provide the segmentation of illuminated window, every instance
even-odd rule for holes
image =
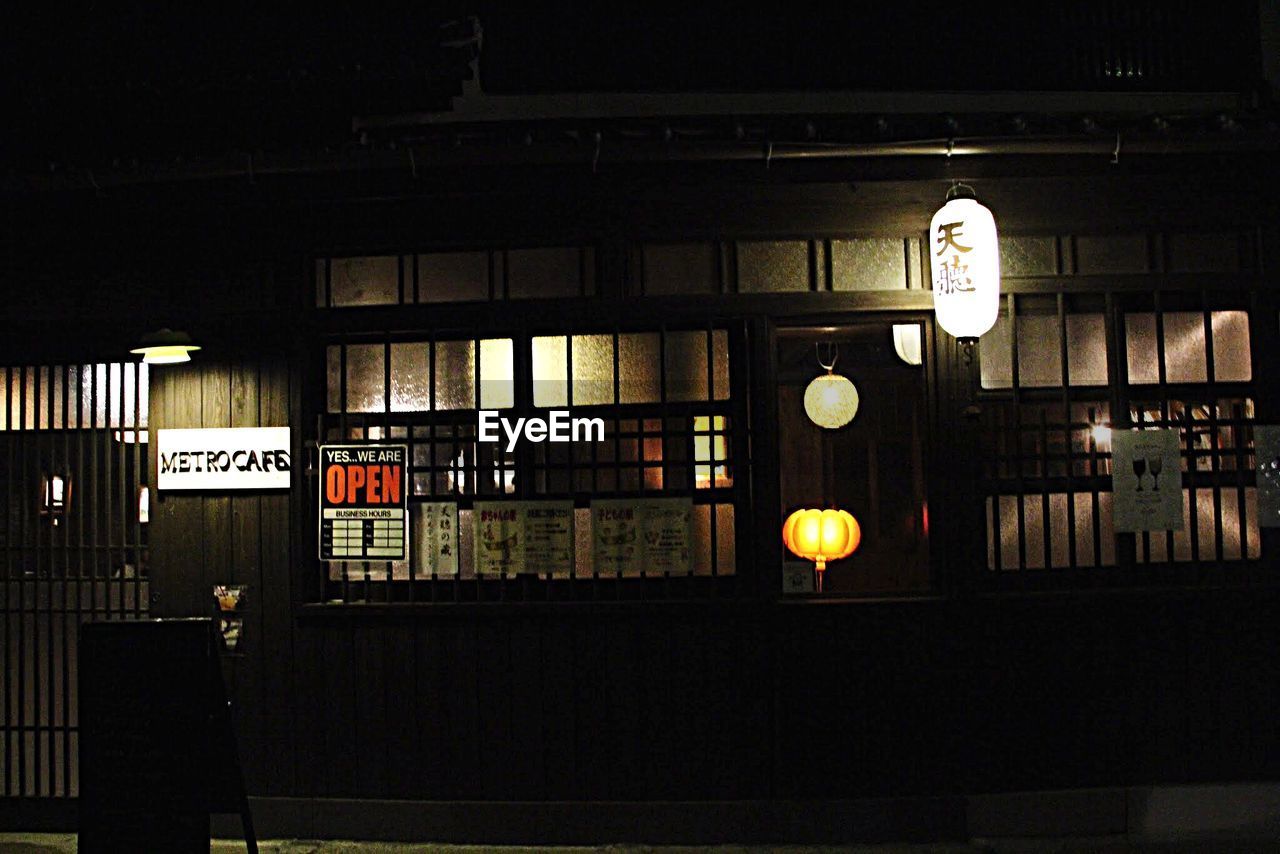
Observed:
[[[693,502],[693,576],[733,576],[736,572],[734,537],[733,415],[730,405],[729,333],[724,328],[538,334],[532,331],[501,338],[460,339],[423,334],[399,340],[337,342],[326,347],[326,404],[321,441],[357,439],[404,442],[410,446],[411,521],[420,517],[424,502],[449,501],[458,503],[459,580],[475,579],[471,541],[474,501],[505,499],[571,500],[576,508],[575,577],[593,578],[590,501],[602,497],[631,498],[689,496]],[[506,418],[548,417],[550,409],[568,410],[574,418],[599,418],[604,434],[571,443],[524,442],[509,451],[505,437],[500,443],[478,442],[478,409],[499,409]],[[418,573],[419,555],[401,563],[330,563],[330,599],[363,595],[361,585],[390,580],[441,582]]]

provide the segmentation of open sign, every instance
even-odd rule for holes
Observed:
[[[319,520],[320,560],[404,560],[408,557],[407,480],[408,447],[403,445],[360,444],[321,446],[320,451],[320,471],[321,493]]]

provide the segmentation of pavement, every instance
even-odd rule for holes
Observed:
[[[1230,839],[1149,841],[1132,840],[1121,837],[1096,838],[975,840],[969,843],[830,846],[746,846],[728,845],[706,846],[655,846],[624,844],[601,846],[482,846],[429,843],[394,843],[339,840],[264,840],[258,844],[262,854],[405,854],[412,851],[433,854],[611,854],[793,854],[975,854],[1120,854],[1124,852],[1150,852],[1154,854],[1275,854],[1280,851],[1280,840],[1234,840]],[[64,854],[78,850],[75,834],[34,834],[0,833],[0,852],[19,854]],[[214,854],[242,853],[247,849],[241,840],[212,840],[210,850]]]

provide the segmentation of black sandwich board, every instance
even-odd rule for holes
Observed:
[[[79,848],[80,852],[115,851],[181,852],[210,850],[210,813],[240,812],[250,852],[257,852],[211,619],[205,618],[95,622],[81,625],[78,662],[80,739]]]

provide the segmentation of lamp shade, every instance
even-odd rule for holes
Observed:
[[[859,546],[861,537],[860,526],[854,517],[846,511],[833,509],[802,509],[794,512],[788,517],[783,526],[783,542],[792,553],[804,559],[814,561],[818,576],[817,590],[822,591],[822,575],[828,561],[841,559],[853,553]]]
[[[144,364],[170,364],[190,361],[190,353],[200,349],[186,332],[164,328],[143,336],[138,346],[129,352],[141,355]]]
[[[922,348],[921,327],[917,324],[894,324],[892,328],[895,351],[899,358],[909,366],[920,366],[922,362]]]
[[[932,283],[937,321],[943,329],[958,339],[972,341],[991,329],[999,314],[1000,277],[997,229],[991,211],[971,197],[951,197],[933,216],[930,227],[930,250]]]
[[[839,374],[829,372],[812,380],[806,388],[804,395],[804,407],[807,415],[815,424],[828,429],[837,429],[849,423],[856,415],[860,400],[856,387],[849,379]]]

